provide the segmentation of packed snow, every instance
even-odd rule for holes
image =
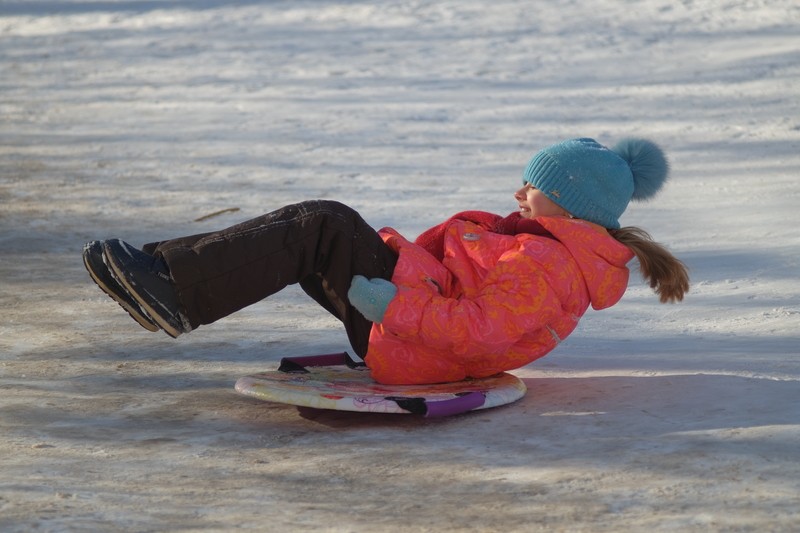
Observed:
[[[361,531],[798,531],[800,526],[800,6],[795,0],[552,0],[389,0],[380,2],[320,0],[2,0],[0,12],[0,531],[167,531],[172,530]],[[217,229],[300,200],[329,197],[354,206],[375,228],[390,225],[411,238],[461,209],[511,213],[524,166],[534,151],[563,139],[584,135],[609,145],[626,136],[646,136],[661,144],[672,162],[672,180],[652,203],[632,204],[621,222],[645,228],[690,266],[693,288],[683,304],[663,305],[635,275],[625,298],[611,310],[589,313],[574,334],[549,356],[515,372],[530,388],[525,398],[509,406],[439,420],[307,410],[245,398],[232,391],[237,377],[275,367],[282,356],[340,351],[348,347],[342,328],[296,287],[177,340],[143,330],[91,282],[81,263],[81,247],[87,240],[120,237],[134,244]]]

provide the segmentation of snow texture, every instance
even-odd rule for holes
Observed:
[[[557,0],[345,1],[3,0],[0,14],[0,531],[183,531],[248,529],[270,531],[794,531],[800,529],[800,92],[800,5],[794,0]],[[295,288],[177,340],[143,330],[92,284],[81,263],[81,247],[87,240],[120,237],[134,244],[217,229],[295,201],[328,197],[353,205],[375,227],[390,225],[411,237],[458,211],[474,208],[508,214],[526,162],[535,151],[565,138],[589,136],[608,146],[627,136],[657,140],[670,158],[672,179],[652,202],[631,204],[621,223],[646,228],[691,268],[693,289],[684,303],[664,306],[637,277],[617,307],[588,315],[574,334],[549,356],[516,372],[530,388],[527,397],[512,405],[435,422],[408,416],[314,412],[256,401],[233,393],[236,377],[274,367],[282,356],[338,351],[348,346],[341,327]]]

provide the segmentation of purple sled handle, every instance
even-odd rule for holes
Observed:
[[[485,394],[478,392],[471,392],[449,400],[426,402],[427,411],[425,415],[426,418],[450,416],[466,412],[481,407],[485,402],[486,398]]]

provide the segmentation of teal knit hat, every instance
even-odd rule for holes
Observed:
[[[530,160],[524,172],[523,181],[542,191],[547,197],[576,217],[613,229],[620,228],[619,219],[631,200],[645,200],[653,197],[661,188],[667,179],[669,168],[668,163],[661,149],[653,142],[643,139],[627,139],[620,142],[611,150],[588,138],[581,138],[561,142],[540,151]]]

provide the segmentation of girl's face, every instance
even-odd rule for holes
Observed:
[[[518,202],[520,215],[524,218],[534,218],[540,216],[553,216],[555,215],[568,216],[568,212],[551,200],[540,191],[527,182],[522,188],[515,192],[514,197]]]

